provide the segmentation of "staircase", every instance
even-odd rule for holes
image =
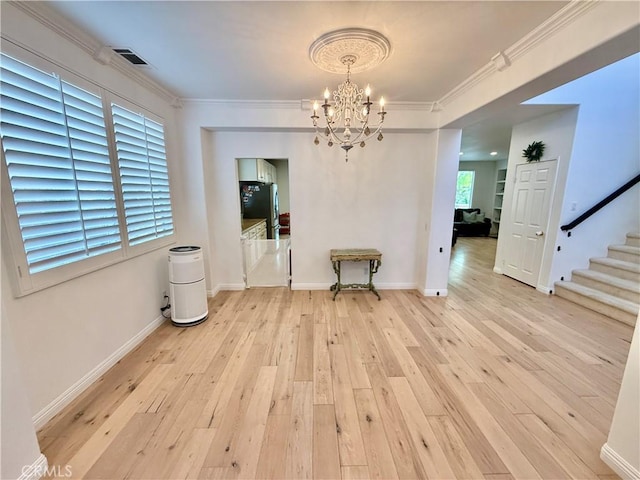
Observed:
[[[591,258],[589,269],[585,270],[573,270],[571,281],[555,282],[555,293],[559,296],[634,327],[640,308],[640,233],[628,233],[625,245],[609,246],[607,258]]]

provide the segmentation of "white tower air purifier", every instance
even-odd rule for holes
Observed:
[[[208,316],[208,309],[204,269],[203,256],[200,246],[178,246],[170,249],[168,258],[169,264],[170,298],[172,323],[177,326],[190,326],[198,324],[206,320]]]

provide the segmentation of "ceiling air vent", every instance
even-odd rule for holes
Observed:
[[[146,61],[144,60],[134,52],[127,48],[115,48],[112,50],[127,60],[131,63],[135,65],[141,66],[148,65]]]

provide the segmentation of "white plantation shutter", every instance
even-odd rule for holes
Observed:
[[[135,245],[172,234],[173,226],[165,148],[163,126],[141,115],[112,103],[112,113],[121,184],[129,244]]]
[[[57,76],[43,72],[2,54],[0,74],[0,133],[18,220],[30,273],[35,273],[118,249],[121,243],[113,182],[101,99],[97,96],[63,81]]]
[[[62,87],[70,141],[83,220],[87,249],[92,255],[110,251],[121,243],[113,180],[109,156],[102,105],[100,98],[62,81]]]
[[[173,229],[172,212],[170,198],[169,182],[164,141],[163,125],[146,118],[146,128],[149,156],[150,173],[154,204],[154,211],[157,233],[161,236],[167,235],[173,233]]]

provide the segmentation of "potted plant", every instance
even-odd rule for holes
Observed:
[[[533,141],[527,148],[523,150],[523,157],[527,158],[527,163],[535,161],[539,161],[543,155],[545,147],[545,144],[541,141]]]

